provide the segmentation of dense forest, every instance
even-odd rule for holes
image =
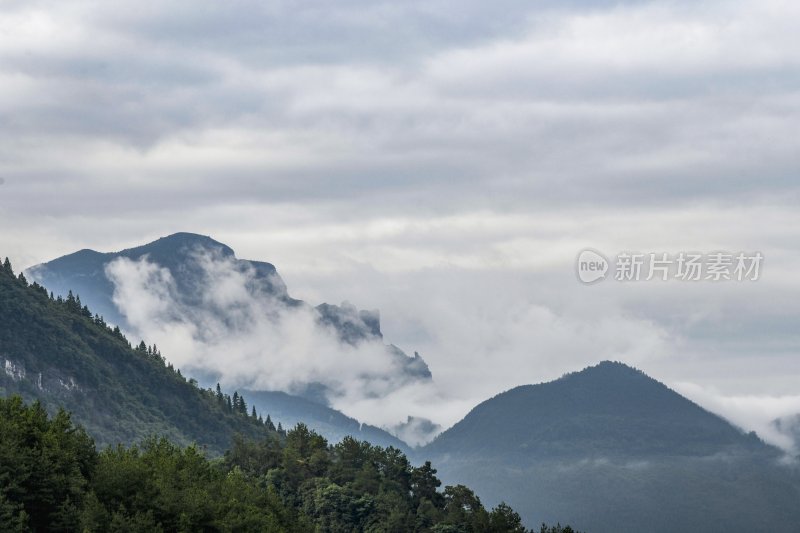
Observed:
[[[347,437],[334,446],[301,423],[284,434],[274,431],[259,441],[237,436],[226,455],[210,461],[197,446],[180,447],[163,438],[147,438],[140,445],[108,447],[98,453],[90,436],[62,409],[51,418],[38,401],[27,407],[19,396],[0,400],[0,520],[4,531],[89,531],[154,532],[243,531],[266,532],[417,532],[458,533],[527,532],[518,514],[505,504],[486,511],[479,498],[466,486],[449,486],[440,491],[441,483],[429,461],[414,468],[403,453],[393,448],[381,448]],[[571,528],[541,526],[541,533],[572,533]]]

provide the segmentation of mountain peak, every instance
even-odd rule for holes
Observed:
[[[500,448],[506,452],[547,456],[579,455],[583,456],[650,455],[697,455],[712,454],[723,450],[758,445],[725,420],[707,411],[641,371],[619,362],[604,361],[598,364],[547,383],[516,387],[478,405],[460,422],[438,437],[432,444],[433,449],[464,445],[472,448],[471,452],[479,454],[486,450]]]
[[[605,380],[612,379],[627,379],[636,378],[656,383],[658,382],[649,377],[641,370],[618,361],[604,360],[595,365],[589,366],[579,371],[569,373],[564,375],[561,379],[569,379],[574,377],[581,379],[601,379]]]
[[[219,252],[223,257],[232,257],[235,255],[233,249],[226,245],[215,240],[209,236],[186,232],[178,232],[158,239],[150,243],[121,251],[119,255],[128,256],[137,256],[146,253],[160,255],[173,254],[176,252],[184,252],[199,249]]]

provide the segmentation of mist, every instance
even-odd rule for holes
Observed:
[[[106,274],[114,286],[113,302],[129,322],[129,338],[155,343],[169,361],[206,387],[218,382],[226,389],[270,390],[301,394],[311,385],[321,385],[329,405],[359,420],[397,432],[400,428],[404,439],[412,445],[422,444],[434,436],[439,427],[434,424],[404,424],[410,416],[415,419],[432,417],[449,421],[464,410],[463,401],[446,398],[431,380],[411,381],[383,342],[370,338],[354,344],[340,340],[335,329],[320,323],[319,311],[308,305],[290,306],[272,295],[251,290],[256,284],[253,268],[237,265],[235,260],[212,252],[198,250],[190,256],[191,268],[199,268],[202,282],[198,301],[193,297],[189,303],[180,293],[170,271],[145,257],[136,261],[121,257],[106,265]],[[430,412],[430,405],[437,405],[435,412]]]

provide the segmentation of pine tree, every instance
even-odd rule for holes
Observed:
[[[3,270],[8,274],[13,276],[14,275],[12,266],[7,256],[3,264]]]
[[[224,400],[223,393],[222,394],[221,388],[219,383],[217,383],[216,388],[216,395],[217,399],[221,404]]]
[[[257,419],[257,415],[256,411],[255,406],[252,406],[251,416],[253,419]]]
[[[76,303],[75,297],[74,296],[71,290],[70,291],[69,289],[68,294],[66,301],[66,305],[69,310],[74,310]]]

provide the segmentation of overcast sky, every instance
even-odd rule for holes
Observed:
[[[786,0],[637,2],[500,0],[495,2],[451,1],[132,1],[108,2],[5,0],[0,9],[0,252],[25,267],[83,248],[118,250],[182,230],[210,235],[235,249],[239,257],[274,262],[293,295],[313,303],[349,300],[362,308],[380,308],[387,340],[424,356],[441,387],[468,405],[518,384],[543,381],[607,358],[630,362],[710,408],[762,433],[766,419],[800,410],[800,175],[800,4]],[[578,283],[574,257],[585,246],[605,252],[760,251],[766,259],[757,282]]]

